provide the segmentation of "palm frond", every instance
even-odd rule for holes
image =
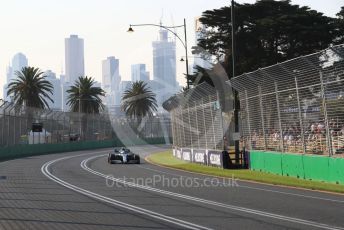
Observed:
[[[125,90],[124,95],[123,93],[121,104],[121,108],[125,111],[126,115],[130,117],[134,117],[138,118],[148,116],[152,116],[155,111],[157,111],[157,107],[156,96],[147,86],[147,84],[142,81],[138,81],[133,83],[129,89]]]
[[[50,108],[46,100],[53,102],[51,96],[53,93],[53,85],[49,81],[45,80],[46,77],[42,75],[43,73],[38,68],[30,67],[25,67],[20,71],[16,71],[15,74],[18,77],[10,82],[7,88],[8,89],[7,94],[9,96],[13,96],[15,104],[20,105],[24,105],[37,108]]]

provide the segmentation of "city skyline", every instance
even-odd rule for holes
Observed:
[[[139,1],[132,1],[126,4],[122,3],[114,3],[110,1],[104,1],[101,5],[93,1],[74,1],[70,3],[69,9],[63,9],[64,1],[55,2],[35,0],[28,3],[24,1],[5,1],[1,3],[0,12],[0,19],[3,21],[11,15],[7,12],[15,11],[17,15],[22,15],[17,19],[13,19],[13,23],[0,25],[0,29],[7,32],[0,38],[0,77],[0,84],[3,85],[6,81],[6,70],[9,61],[14,54],[21,52],[25,54],[30,61],[29,65],[37,67],[44,71],[50,69],[60,75],[62,70],[66,68],[64,64],[64,39],[71,34],[77,34],[85,40],[85,74],[94,77],[97,81],[101,81],[102,75],[101,61],[108,56],[114,55],[121,60],[121,73],[123,80],[130,80],[130,72],[131,64],[138,63],[145,63],[148,71],[153,75],[153,62],[151,54],[151,42],[157,39],[158,28],[137,28],[133,34],[125,33],[130,23],[158,23],[161,18],[164,25],[180,25],[185,16],[187,22],[188,46],[192,47],[195,43],[194,21],[203,11],[229,5],[231,1],[196,1],[189,1],[185,3],[194,7],[178,8],[175,3],[152,1],[150,5]],[[334,0],[327,2],[325,6],[319,1],[293,0],[293,4],[307,5],[314,9],[333,17],[340,9],[340,1]],[[185,85],[184,73],[186,64],[177,62],[177,80],[181,85]],[[177,61],[183,54],[183,47],[176,41],[176,53]],[[29,33],[30,24],[37,23],[38,33]],[[105,12],[100,15],[89,17],[94,11]],[[149,6],[151,14],[147,15],[142,12]],[[30,8],[30,17],[26,17],[25,8]],[[26,34],[25,39],[17,35],[19,31]],[[254,3],[256,0],[237,1],[240,2]],[[178,29],[176,33],[183,35],[182,29]],[[128,8],[132,14],[126,15],[122,12],[128,12]],[[78,8],[81,3],[83,7]],[[37,9],[39,13],[34,13]],[[43,16],[46,20],[41,20]],[[191,55],[191,49],[188,54]]]

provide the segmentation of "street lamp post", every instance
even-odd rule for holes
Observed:
[[[235,47],[236,49],[235,24],[235,1],[231,0],[231,23],[232,49],[232,77],[234,78],[236,73],[235,69],[236,61],[235,57],[236,53]],[[239,110],[238,97],[238,93],[233,87],[234,97],[234,114],[235,132],[239,134]],[[240,148],[239,144],[239,140],[235,140],[235,160],[238,165],[239,162]]]
[[[187,42],[186,25],[186,21],[184,17],[184,23],[183,25],[175,26],[165,26],[157,24],[130,24],[130,26],[127,32],[133,32],[135,31],[131,28],[133,27],[142,26],[153,26],[163,28],[167,30],[177,37],[182,44],[185,50],[185,54],[186,60],[185,59],[186,66],[187,84],[187,88],[189,89],[189,77],[188,58]],[[179,27],[184,27],[184,41],[179,37],[177,33],[170,29],[177,28],[181,28]]]

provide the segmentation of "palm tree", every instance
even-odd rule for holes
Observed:
[[[69,95],[67,99],[67,103],[71,108],[71,112],[94,113],[98,113],[105,108],[100,97],[105,95],[105,91],[99,87],[94,86],[95,82],[93,78],[85,76],[80,76],[73,86],[69,87],[71,88],[66,91]]]
[[[152,116],[154,111],[157,111],[157,104],[155,96],[156,96],[147,86],[147,84],[142,81],[137,81],[132,84],[130,88],[125,91],[122,97],[121,107],[125,112],[127,116],[141,119],[143,117],[148,116]]]
[[[16,105],[23,105],[31,107],[40,108],[50,108],[46,100],[47,99],[53,102],[50,96],[53,94],[53,85],[49,81],[45,80],[46,76],[42,76],[43,72],[40,71],[39,68],[29,67],[23,67],[21,71],[16,71],[15,74],[17,77],[16,79],[9,83],[8,87],[7,96],[13,95],[13,98]]]

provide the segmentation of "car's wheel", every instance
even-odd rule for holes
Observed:
[[[108,163],[111,164],[112,164],[112,162],[110,158],[108,158]]]
[[[139,156],[136,162],[136,164],[140,164],[140,158]]]

